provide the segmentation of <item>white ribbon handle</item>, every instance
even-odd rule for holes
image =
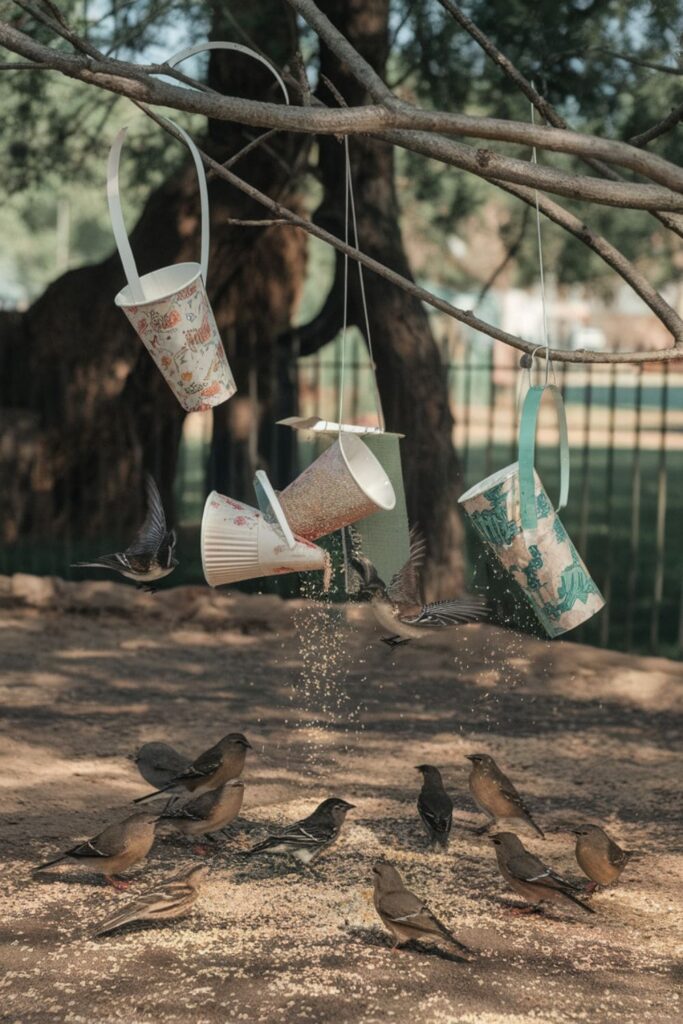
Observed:
[[[123,216],[120,198],[119,179],[120,154],[128,130],[125,126],[118,133],[110,150],[107,168],[107,195],[112,229],[131,294],[132,301],[136,303],[142,302],[146,299],[131,247]],[[205,283],[208,269],[209,243],[209,219],[208,192],[204,167],[200,154],[190,137],[181,127],[166,119],[180,135],[190,151],[197,171],[199,187],[201,215],[201,233],[200,256],[201,275]]]
[[[273,65],[267,59],[251,49],[238,43],[219,41],[213,41],[190,46],[175,54],[165,61],[170,67],[174,67],[183,60],[200,52],[218,49],[237,51],[253,58],[268,68],[276,79],[283,93],[286,103],[289,104],[289,95],[283,80]]]

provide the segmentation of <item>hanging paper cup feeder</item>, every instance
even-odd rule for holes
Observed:
[[[206,410],[227,400],[235,393],[236,388],[205,288],[209,249],[208,200],[205,174],[200,155],[189,136],[174,124],[191,152],[199,179],[201,218],[200,263],[179,263],[139,276],[124,223],[119,193],[119,166],[121,149],[127,133],[127,127],[119,132],[110,150],[107,177],[107,192],[113,232],[128,284],[116,296],[114,301],[124,312],[183,408],[188,412]]]
[[[484,540],[499,562],[513,577],[522,590],[549,636],[556,637],[580,625],[601,609],[605,603],[556,512],[567,504],[569,483],[569,453],[565,410],[559,390],[553,385],[529,387],[524,401],[519,430],[519,461],[490,476],[466,492],[459,500],[478,534]],[[534,468],[536,424],[541,401],[546,393],[554,399],[560,426],[561,489],[558,509],[554,509]]]
[[[372,427],[342,423],[341,428],[342,435],[355,435],[361,437],[364,444],[376,458],[390,482],[395,496],[394,508],[382,509],[355,523],[355,529],[360,536],[362,551],[374,564],[381,579],[389,581],[408,560],[410,552],[409,525],[403,479],[400,449],[400,442],[404,435],[385,431],[380,427]],[[277,422],[296,430],[309,430],[319,435],[337,437],[340,429],[338,423],[311,417],[305,418],[291,417]]]
[[[200,262],[174,264],[139,277],[122,214],[119,184],[119,166],[121,149],[127,133],[127,127],[119,132],[110,151],[107,175],[107,192],[112,228],[128,284],[113,300],[123,310],[183,408],[188,412],[206,410],[227,401],[237,391],[206,291],[209,250],[209,218],[208,195],[204,166],[197,148],[184,130],[170,122],[189,148],[198,176],[201,218]],[[279,74],[267,60],[248,48],[236,43],[216,41],[186,48],[166,60],[170,68],[198,52],[215,49],[226,49],[245,54],[265,65],[275,77],[289,103],[287,90]]]
[[[300,537],[291,538],[294,542],[291,547],[280,530],[268,523],[259,511],[244,503],[233,500],[214,491],[207,498],[202,519],[200,540],[203,571],[208,584],[213,587],[260,577],[315,570],[324,570],[328,576],[328,555],[324,550]]]

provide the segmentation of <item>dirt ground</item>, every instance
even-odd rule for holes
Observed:
[[[568,1022],[662,1024],[679,1020],[683,823],[680,815],[682,666],[662,659],[638,658],[566,643],[546,643],[488,626],[467,627],[389,653],[363,611],[181,587],[148,596],[118,584],[71,584],[18,576],[0,579],[0,657],[4,712],[0,775],[3,812],[0,1019],[13,1022],[216,1024],[228,1021],[390,1024],[512,1024]],[[74,866],[32,877],[31,867],[129,813],[133,799],[149,790],[130,757],[144,740],[164,739],[192,757],[230,731],[243,730],[254,746],[245,771],[245,802],[238,829],[211,854],[212,873],[192,916],[174,923],[136,925],[98,940],[88,936],[93,925],[129,898]],[[578,879],[572,836],[561,829],[580,819],[602,823],[624,847],[637,851],[618,887],[593,897],[596,916],[558,911],[518,918],[506,910],[515,899],[499,877],[491,844],[468,829],[482,822],[468,795],[466,752],[486,750],[508,771],[549,833],[546,842],[529,837],[527,845],[556,868]],[[481,953],[471,965],[419,948],[394,954],[371,903],[371,866],[378,855],[392,859],[409,883],[462,940]],[[264,834],[265,827],[301,818],[327,795],[340,795],[355,803],[338,844],[319,862],[317,878],[278,857],[242,859],[236,855]],[[429,855],[415,809],[419,762],[438,764],[457,808],[449,853]],[[131,876],[133,893],[194,860],[188,840],[163,838]]]

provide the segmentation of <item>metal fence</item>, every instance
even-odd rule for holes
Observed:
[[[561,364],[556,376],[567,406],[572,460],[570,501],[561,518],[607,600],[606,609],[568,637],[584,642],[675,657],[683,654],[683,366],[608,367]],[[512,352],[478,337],[444,338],[441,348],[455,424],[453,441],[460,458],[465,487],[516,459],[517,402],[520,373]],[[177,516],[182,545],[182,563],[169,583],[201,582],[198,534],[205,492],[212,417],[193,413],[185,421],[176,481]],[[336,343],[298,363],[299,414],[337,418],[341,367]],[[69,545],[33,539],[0,552],[0,572],[23,571],[71,576],[68,566],[76,553]],[[373,422],[372,383],[366,350],[359,336],[352,335],[346,361],[345,418],[355,422]],[[540,420],[537,444],[537,468],[550,495],[557,494],[558,477],[556,428],[550,409]],[[481,544],[468,532],[467,548],[475,576],[487,571]],[[297,444],[300,469],[317,455],[317,442],[302,434]],[[285,592],[293,584],[285,579],[258,582],[258,589]],[[254,459],[257,447],[257,417],[252,417],[254,437],[247,447]],[[108,545],[118,535],[114,509]]]

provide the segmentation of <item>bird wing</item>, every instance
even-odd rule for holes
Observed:
[[[281,832],[270,835],[260,843],[253,847],[250,853],[258,852],[276,846],[291,846],[298,849],[309,847],[313,848],[324,845],[332,841],[336,836],[338,829],[331,820],[326,822],[313,822],[305,819],[288,827]]]
[[[468,954],[472,952],[457,940],[452,934],[418,897],[407,889],[386,893],[381,896],[379,902],[379,908],[383,916],[388,920],[399,925],[403,925],[418,933],[428,936],[437,936],[446,939],[459,949]]]
[[[93,838],[75,846],[66,852],[68,856],[76,858],[106,858],[120,854],[126,848],[125,833],[120,825],[116,824],[107,828]]]
[[[223,760],[223,755],[220,746],[216,745],[200,755],[182,772],[176,776],[174,781],[182,781],[200,778],[205,778],[211,775],[220,768]]]
[[[125,554],[129,556],[148,556],[156,554],[167,536],[167,530],[166,519],[158,488],[154,479],[148,472],[145,476],[145,483],[147,506],[146,516],[133,541],[127,549]]]
[[[608,859],[610,863],[617,867],[623,867],[627,862],[631,855],[631,853],[620,848],[611,838],[609,841],[607,853]]]
[[[524,852],[508,858],[507,867],[511,875],[519,881],[528,882],[564,891],[576,888],[556,873],[539,859],[529,852]]]
[[[408,560],[400,570],[394,574],[387,588],[387,594],[394,603],[407,605],[422,604],[421,587],[421,574],[426,554],[426,544],[425,539],[418,527],[412,526],[410,533],[410,552]]]
[[[365,589],[372,585],[383,585],[383,581],[379,578],[377,571],[371,560],[358,551],[354,551],[350,556],[350,561],[354,569],[360,578],[361,584],[361,589]]]
[[[427,796],[421,792],[417,801],[418,810],[423,819],[437,832],[449,832],[451,827],[453,804],[447,794],[431,794]]]
[[[417,615],[410,617],[401,614],[400,619],[410,625],[419,625],[447,627],[457,624],[466,624],[483,620],[488,616],[489,610],[486,600],[482,597],[466,595],[460,598],[430,603],[421,607]]]
[[[73,563],[71,567],[95,567],[111,569],[118,571],[126,570],[131,570],[132,567],[125,553],[116,553],[99,556],[92,561],[88,561]]]
[[[211,813],[218,797],[218,791],[212,791],[205,793],[181,806],[174,808],[169,807],[162,815],[162,820],[181,820],[205,821]]]

